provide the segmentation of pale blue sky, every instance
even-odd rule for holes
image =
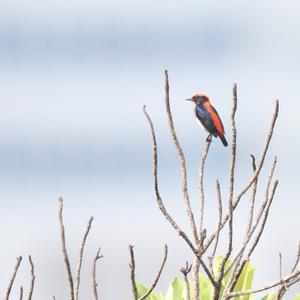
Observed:
[[[277,255],[280,250],[286,262],[291,262],[300,233],[289,229],[299,227],[298,155],[299,139],[299,75],[300,27],[297,1],[251,1],[246,4],[239,1],[106,1],[30,1],[2,1],[0,5],[0,186],[1,219],[0,291],[4,289],[16,256],[31,254],[36,264],[37,281],[35,295],[37,299],[67,298],[67,284],[60,247],[56,214],[58,196],[65,197],[65,217],[70,254],[75,259],[84,225],[90,215],[94,216],[95,224],[87,244],[82,291],[85,297],[90,297],[89,273],[91,260],[98,246],[102,246],[105,257],[99,264],[99,283],[103,299],[123,299],[130,295],[127,246],[130,242],[136,245],[138,279],[148,283],[156,271],[164,242],[170,243],[170,258],[160,284],[163,291],[190,254],[187,248],[161,216],[155,204],[151,183],[151,148],[149,130],[142,113],[142,106],[146,103],[157,129],[160,153],[161,187],[167,206],[183,225],[186,221],[180,196],[176,155],[168,134],[163,105],[163,69],[169,68],[171,103],[178,134],[187,157],[190,187],[194,208],[198,206],[197,189],[198,162],[206,136],[193,119],[192,105],[182,101],[198,91],[209,94],[222,117],[229,141],[232,84],[237,81],[239,98],[237,121],[239,128],[238,187],[250,175],[249,153],[258,154],[262,147],[276,99],[280,99],[280,116],[267,163],[269,168],[273,156],[278,155],[279,161],[276,176],[281,181],[265,236],[254,260],[258,275],[256,284],[277,278]],[[221,179],[224,193],[227,180],[229,150],[215,140],[208,161],[207,179],[208,213],[208,226],[214,226],[214,183],[216,178]],[[28,265],[24,262],[16,283],[26,285]]]

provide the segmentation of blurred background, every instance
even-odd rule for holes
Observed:
[[[259,157],[268,130],[276,99],[280,99],[280,116],[262,177],[257,202],[262,200],[267,173],[274,155],[278,155],[278,166],[275,177],[279,179],[279,186],[262,241],[252,261],[256,269],[254,286],[278,279],[278,252],[282,252],[285,274],[289,271],[295,255],[299,238],[299,191],[297,187],[299,175],[299,99],[300,29],[298,1],[161,1],[113,0],[109,1],[5,0],[0,3],[0,226],[1,237],[0,242],[0,289],[3,294],[18,254],[24,258],[12,292],[12,299],[16,299],[21,284],[27,292],[29,281],[29,264],[26,257],[31,253],[36,269],[36,286],[33,299],[67,299],[69,293],[59,237],[59,230],[57,218],[58,197],[63,196],[65,207],[64,214],[67,244],[74,272],[80,244],[86,222],[91,215],[95,218],[86,246],[82,272],[81,299],[92,299],[90,275],[92,259],[101,245],[104,257],[98,264],[99,292],[103,299],[129,299],[130,295],[128,243],[135,245],[138,280],[148,285],[153,280],[162,256],[164,242],[168,243],[170,255],[158,289],[164,291],[186,261],[191,259],[190,251],[165,220],[156,206],[151,177],[151,141],[149,129],[142,112],[142,107],[145,103],[156,127],[159,146],[159,171],[161,194],[169,211],[183,228],[189,230],[181,196],[178,163],[175,150],[169,135],[163,103],[163,70],[169,69],[171,103],[177,132],[186,155],[189,177],[189,188],[194,209],[200,208],[197,190],[198,166],[206,135],[195,122],[192,103],[185,103],[185,99],[200,91],[208,94],[221,115],[230,142],[230,120],[232,84],[237,82],[239,99],[237,112],[238,146],[236,193],[251,176],[250,153]],[[209,231],[216,225],[214,180],[220,179],[224,199],[227,191],[230,149],[223,147],[219,140],[214,140],[208,157],[205,184],[207,198],[205,222]],[[239,246],[247,210],[247,197],[239,210],[235,225],[236,230],[235,249]],[[299,291],[299,284],[293,292]]]

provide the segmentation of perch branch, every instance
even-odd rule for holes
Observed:
[[[65,235],[65,231],[63,222],[63,218],[62,214],[63,210],[63,198],[60,197],[59,200],[59,206],[58,215],[60,228],[61,238],[62,250],[65,264],[67,271],[68,278],[70,291],[70,299],[73,300],[74,300],[74,287],[72,273],[70,265],[70,263],[67,250],[66,247]]]
[[[84,248],[86,241],[88,235],[92,224],[93,218],[91,216],[87,224],[86,230],[85,230],[83,238],[81,242],[80,248],[78,261],[76,273],[76,283],[74,292],[75,294],[74,299],[77,300],[78,300],[79,291],[80,281],[80,275],[82,263],[83,255]]]
[[[205,200],[205,196],[204,189],[203,185],[204,171],[205,162],[207,157],[211,142],[211,137],[206,140],[205,148],[204,151],[200,160],[199,175],[199,186],[198,186],[200,197],[200,222],[199,233],[199,237],[201,237],[203,229],[204,210]]]
[[[99,298],[97,290],[97,284],[98,286],[96,279],[96,270],[97,260],[102,258],[103,256],[104,255],[100,255],[101,248],[99,248],[95,257],[93,261],[92,276],[92,282],[93,292],[95,300],[99,300]]]
[[[4,299],[7,300],[9,299],[10,294],[14,281],[20,265],[22,258],[22,256],[18,256],[17,259],[13,272],[9,281],[9,284],[5,293]]]
[[[19,300],[22,300],[23,298],[23,286],[20,286],[20,289]]]

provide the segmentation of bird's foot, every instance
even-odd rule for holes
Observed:
[[[211,142],[212,140],[212,136],[213,135],[209,134],[206,139],[206,142]]]

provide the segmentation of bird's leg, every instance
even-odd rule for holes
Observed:
[[[209,134],[206,139],[206,142],[211,142],[212,140],[212,134]]]

